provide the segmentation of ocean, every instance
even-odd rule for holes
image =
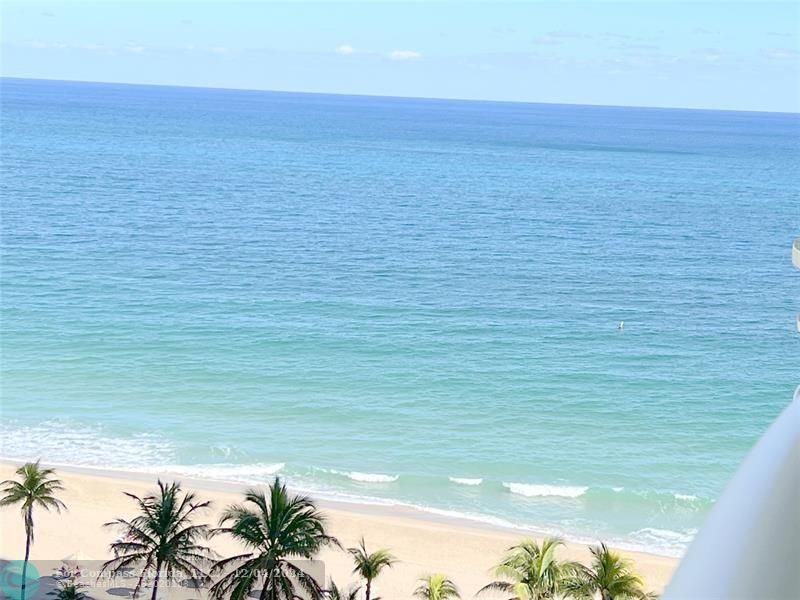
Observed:
[[[800,233],[800,116],[780,114],[364,97],[2,79],[2,256],[1,345],[2,457],[202,477],[261,484],[278,474],[296,488],[324,497],[413,506],[432,512],[671,555],[681,554],[749,448],[789,401],[800,378],[800,337],[794,327],[800,304],[800,274],[790,266],[791,243]]]

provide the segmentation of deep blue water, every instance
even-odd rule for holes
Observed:
[[[408,503],[442,511],[676,554],[684,547],[748,449],[789,400],[800,373],[794,316],[800,309],[800,274],[790,267],[790,242],[800,234],[800,119],[797,115],[375,98],[2,79],[2,98],[2,456],[263,482],[279,470],[294,486],[323,494]]]

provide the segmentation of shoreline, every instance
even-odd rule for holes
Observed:
[[[366,514],[391,518],[397,516],[435,524],[450,525],[458,528],[540,538],[554,535],[573,545],[592,545],[601,541],[590,536],[565,534],[535,525],[518,525],[485,515],[464,513],[420,505],[405,501],[320,491],[296,486],[286,480],[279,471],[268,478],[281,477],[291,492],[310,496],[322,508],[345,512],[355,515]],[[236,493],[251,487],[263,487],[267,482],[249,482],[188,475],[179,471],[161,469],[147,470],[143,468],[110,468],[62,463],[42,460],[42,464],[60,471],[110,479],[154,482],[158,478],[179,481],[188,488],[215,492]],[[640,548],[633,545],[615,541],[607,543],[618,549],[632,554],[671,559],[679,562],[686,550],[677,555]],[[0,467],[20,464],[24,461],[0,457]]]
[[[490,569],[500,560],[504,550],[524,537],[542,538],[546,533],[504,527],[431,512],[409,506],[374,504],[332,500],[311,495],[328,518],[331,531],[346,546],[353,546],[363,534],[370,548],[389,548],[402,562],[377,583],[378,590],[391,597],[411,597],[417,576],[440,570],[454,579],[466,597],[491,580]],[[134,505],[121,492],[145,493],[153,488],[157,477],[180,480],[186,490],[190,489],[214,503],[214,513],[238,499],[240,492],[251,485],[227,481],[191,478],[167,472],[151,473],[43,463],[54,467],[65,486],[64,499],[70,511],[60,516],[40,511],[37,516],[37,541],[30,556],[35,560],[59,559],[79,550],[99,558],[106,555],[111,533],[101,527],[102,523],[117,517],[131,514]],[[678,559],[650,553],[619,549],[634,560],[639,571],[645,578],[649,590],[661,592],[678,564]],[[4,532],[0,546],[0,558],[14,558],[25,541],[17,509],[2,509],[0,513],[0,523]],[[349,557],[326,549],[321,555],[329,573],[341,584],[352,581]],[[561,555],[562,559],[588,561],[589,551],[584,543],[566,540]],[[0,479],[8,479],[20,463],[3,459],[0,463]],[[211,514],[207,522],[217,521]]]

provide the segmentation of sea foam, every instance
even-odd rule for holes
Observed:
[[[689,494],[685,494],[675,493],[673,495],[676,500],[682,501],[693,502],[698,500],[698,497],[694,495]]]
[[[281,472],[285,468],[285,463],[276,463],[268,464],[264,463],[252,464],[220,464],[174,465],[164,465],[146,469],[150,471],[156,470],[204,479],[209,479],[250,483],[263,483],[271,480],[271,478]]]
[[[353,471],[346,472],[344,471],[330,470],[331,473],[344,476],[354,481],[365,483],[390,483],[398,480],[399,476],[397,475],[391,475],[375,473],[369,473]]]
[[[449,477],[449,481],[460,485],[473,486],[478,486],[483,482],[483,478],[469,478]]]
[[[680,556],[692,540],[697,533],[697,529],[692,528],[680,531],[648,527],[640,529],[629,534],[629,539],[633,540],[632,549],[654,552],[669,556]],[[624,543],[619,545],[623,547]]]
[[[174,460],[176,455],[176,449],[173,443],[155,434],[139,433],[124,437],[111,434],[103,427],[79,424],[69,420],[54,419],[31,425],[18,425],[14,423],[3,422],[2,458],[14,461],[31,460],[34,456],[54,465],[77,465],[108,469],[136,470],[140,468]]]
[[[503,482],[503,486],[512,493],[528,497],[553,497],[576,498],[582,496],[588,489],[588,487],[578,486],[537,485],[534,484],[510,483]]]

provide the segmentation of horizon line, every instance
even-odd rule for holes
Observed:
[[[677,110],[711,112],[751,113],[800,116],[800,108],[796,111],[781,111],[721,108],[703,108],[697,107],[609,104],[597,104],[574,102],[556,102],[521,100],[500,100],[472,98],[417,96],[412,95],[402,96],[379,94],[308,91],[298,90],[286,90],[255,88],[243,88],[216,86],[146,83],[115,81],[103,81],[76,79],[60,79],[8,76],[0,75],[0,80],[12,80],[45,82],[135,86],[206,90],[232,91],[289,94],[367,98],[377,98],[411,100],[466,102],[507,104],[516,104],[613,108],[628,108],[652,110]]]

